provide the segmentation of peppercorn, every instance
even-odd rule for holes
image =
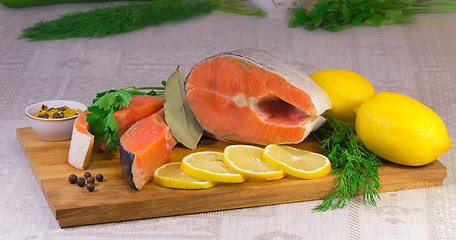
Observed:
[[[98,174],[96,175],[96,179],[98,182],[102,182],[103,180],[103,175],[102,174]]]
[[[85,179],[83,178],[78,178],[77,181],[77,183],[79,187],[83,187],[85,184]]]
[[[84,174],[84,178],[88,179],[86,178],[91,177],[91,173],[89,172],[85,172]]]
[[[95,181],[96,180],[92,177],[88,177],[87,179],[87,183],[94,183]]]
[[[61,116],[58,112],[54,112],[56,113],[53,113],[52,118],[55,119],[59,118],[63,118],[63,116]]]
[[[71,184],[75,184],[76,183],[78,178],[77,177],[75,174],[71,174],[71,176],[70,174],[68,180]]]
[[[93,183],[88,183],[87,186],[88,191],[92,192],[92,190],[93,192],[95,188],[95,184]]]

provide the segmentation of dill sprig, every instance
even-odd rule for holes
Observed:
[[[32,41],[62,39],[76,37],[98,38],[110,35],[134,31],[149,26],[156,26],[168,22],[177,22],[207,14],[215,10],[248,15],[263,15],[264,13],[260,9],[246,10],[244,5],[239,3],[244,0],[153,0],[155,1],[142,3],[134,2],[124,5],[111,5],[104,7],[97,7],[86,12],[76,11],[61,16],[55,20],[47,21],[40,21],[33,26],[22,30],[22,34],[18,38],[27,38]]]
[[[339,208],[343,208],[355,195],[362,194],[364,203],[372,206],[376,206],[375,198],[379,198],[378,192],[380,191],[380,180],[378,171],[382,164],[380,157],[368,151],[356,135],[354,124],[340,121],[328,115],[324,115],[331,128],[321,128],[315,132],[316,138],[320,141],[320,145],[332,164],[332,169],[331,173],[335,178],[334,191],[325,196],[323,203],[315,207],[313,210],[318,211],[324,211]]]

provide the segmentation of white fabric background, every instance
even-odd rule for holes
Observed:
[[[456,131],[455,97],[456,91],[456,47],[455,14],[421,14],[416,17],[421,20],[436,20],[444,23],[425,23],[405,24],[375,28],[359,27],[336,33],[319,30],[311,32],[301,28],[287,29],[288,20],[245,16],[219,12],[180,23],[147,28],[134,32],[98,39],[70,39],[54,41],[31,42],[16,39],[22,29],[32,25],[41,19],[50,20],[69,11],[90,9],[98,4],[81,3],[56,5],[19,9],[12,9],[0,5],[0,113],[0,228],[0,239],[256,239],[456,239],[456,168],[454,147],[439,159],[448,169],[448,175],[441,187],[382,193],[377,208],[366,207],[358,197],[345,209],[313,214],[311,210],[320,201],[314,201],[132,221],[61,229],[54,218],[26,160],[16,138],[15,129],[28,126],[23,110],[30,104],[48,99],[70,99],[89,104],[96,93],[107,89],[128,86],[155,86],[165,79],[180,65],[182,71],[188,73],[192,66],[205,58],[223,51],[251,47],[264,49],[285,59],[308,74],[327,68],[344,68],[360,73],[372,83],[378,92],[391,91],[406,94],[426,104],[442,117],[454,143]]]

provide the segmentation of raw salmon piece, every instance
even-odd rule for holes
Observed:
[[[135,123],[120,139],[120,159],[123,177],[131,188],[135,190],[141,190],[143,186],[149,182],[153,176],[155,170],[159,167],[171,160],[171,150],[178,143],[172,135],[169,128],[165,122],[164,111],[163,109],[158,112]]]
[[[220,138],[228,140],[265,145],[275,143],[298,143],[302,141],[314,130],[318,128],[324,123],[324,119],[321,115],[327,110],[331,108],[331,103],[327,94],[319,87],[304,73],[280,59],[264,51],[253,49],[246,49],[219,54],[211,57],[196,65],[187,76],[185,88],[189,105],[197,119],[207,132]]]
[[[97,143],[95,148],[94,145],[94,136],[89,131],[90,127],[86,120],[87,111],[84,111],[76,120],[73,129],[69,152],[68,160],[69,164],[78,169],[86,169],[89,163],[92,152],[96,149],[104,149],[104,142]],[[120,138],[133,124],[142,119],[155,113],[163,108],[164,98],[159,96],[139,95],[134,95],[128,106],[123,108],[118,111],[114,112],[114,116],[119,125],[119,129],[118,134]]]
[[[142,119],[155,113],[163,108],[164,102],[164,98],[159,96],[141,95],[134,95],[128,106],[123,108],[118,111],[114,112],[114,116],[117,121],[119,125],[119,129],[118,134],[120,138],[133,124]]]
[[[88,130],[90,125],[86,121],[86,116],[88,112],[87,110],[79,115],[76,119],[74,124],[69,151],[68,161],[70,165],[76,168],[81,170],[86,169],[90,160],[90,157],[92,153],[94,142],[94,137]]]

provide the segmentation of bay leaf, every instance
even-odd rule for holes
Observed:
[[[164,104],[165,120],[169,127],[172,134],[176,139],[179,142],[190,149],[195,149],[203,133],[203,129],[192,112],[187,101],[184,87],[185,81],[185,75],[179,70],[179,66],[174,73],[170,75],[166,83],[164,92],[165,102]]]

